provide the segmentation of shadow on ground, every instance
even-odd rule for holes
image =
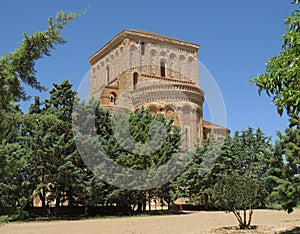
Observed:
[[[300,227],[295,227],[295,228],[285,231],[280,232],[279,234],[299,234],[300,232]]]
[[[240,227],[238,226],[225,226],[227,227],[222,227],[217,229],[213,229],[213,233],[223,233],[221,234],[228,233],[257,233],[256,231],[257,231],[259,227],[257,226],[251,226],[247,229],[240,229]]]

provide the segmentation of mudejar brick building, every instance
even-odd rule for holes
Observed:
[[[135,111],[143,106],[148,109],[154,114],[160,113],[164,113],[167,119],[174,118],[174,124],[181,126],[184,145],[189,148],[193,148],[195,144],[201,144],[203,140],[213,131],[216,136],[221,138],[230,133],[228,129],[203,120],[203,111],[204,93],[200,86],[198,76],[198,55],[199,45],[140,30],[124,30],[116,36],[93,55],[89,58],[90,66],[90,96],[100,100],[100,105],[113,111],[117,108],[130,111]]]

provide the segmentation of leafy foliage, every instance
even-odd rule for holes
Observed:
[[[240,176],[239,174],[233,173],[233,174],[222,176],[224,177],[220,178],[214,187],[213,192],[213,198],[216,202],[217,205],[226,211],[233,212],[239,223],[240,229],[246,229],[250,228],[253,211],[253,207],[256,207],[259,200],[259,196],[258,192],[261,186],[258,180],[245,175]],[[247,210],[249,211],[248,218],[247,217]],[[244,214],[242,216],[240,211]]]
[[[2,57],[0,57],[0,110],[6,109],[8,104],[22,100],[26,100],[30,97],[25,93],[24,84],[40,91],[46,90],[45,86],[42,86],[35,76],[36,72],[34,67],[37,60],[50,55],[51,50],[55,48],[56,45],[65,43],[65,40],[61,36],[62,29],[72,20],[78,17],[80,14],[72,13],[60,12],[56,15],[56,19],[54,23],[52,17],[49,18],[48,23],[49,25],[47,30],[34,33],[33,35],[24,34],[24,39],[17,49],[13,52],[9,53]]]
[[[283,176],[278,175],[274,177],[277,181],[277,185],[279,184],[274,195],[278,201],[282,204],[283,208],[289,212],[292,212],[298,201],[300,192],[299,187],[299,121],[300,99],[300,10],[295,10],[290,17],[287,17],[285,22],[286,32],[283,37],[283,51],[277,56],[268,60],[266,68],[266,73],[258,75],[256,78],[252,78],[251,82],[255,83],[259,87],[259,92],[264,91],[270,96],[273,96],[273,102],[277,107],[277,111],[281,116],[285,109],[290,118],[290,126],[285,130],[286,134],[277,133],[281,140],[276,142],[276,148],[274,154],[276,158],[281,157],[285,158],[287,163],[282,167],[277,167],[276,171],[281,170]],[[299,0],[294,0],[292,4],[299,5]]]
[[[133,185],[141,183],[140,178],[130,178],[130,181],[124,181],[124,170],[121,168],[127,168],[135,170],[148,170],[159,167],[168,161],[174,154],[178,152],[181,140],[180,130],[177,126],[173,126],[171,121],[167,121],[163,115],[152,116],[150,112],[144,108],[128,115],[120,112],[115,112],[111,118],[108,111],[100,108],[98,103],[94,104],[92,99],[87,105],[79,105],[78,110],[74,118],[74,123],[80,123],[79,132],[76,136],[79,139],[77,144],[85,155],[88,155],[84,161],[98,176],[105,175],[111,179],[111,185],[116,180]],[[167,184],[155,189],[137,190],[129,190],[122,188],[115,188],[111,186],[104,186],[107,192],[105,199],[107,203],[122,204],[129,204],[140,212],[146,210],[146,202],[156,198],[169,204],[171,203],[171,187]],[[116,169],[115,164],[109,163],[110,166],[103,164],[111,159],[123,167]],[[95,129],[87,123],[95,123]],[[102,151],[96,148],[101,144]],[[161,129],[165,129],[163,135]],[[153,125],[154,121],[158,127]],[[97,135],[93,134],[95,131]],[[92,107],[96,107],[96,110]]]
[[[192,161],[185,171],[177,178],[173,185],[176,192],[174,198],[175,199],[182,197],[188,197],[192,205],[204,205],[204,209],[208,209],[214,206],[209,198],[211,197],[212,190],[215,180],[213,171],[214,165],[218,157],[220,156],[222,143],[216,140],[214,136],[212,136],[203,142],[203,145],[196,148],[195,152],[191,153]]]
[[[181,197],[188,197],[192,205],[199,205],[205,209],[221,209],[229,212],[233,212],[239,223],[241,228],[249,228],[250,226],[254,208],[265,207],[268,203],[273,202],[271,195],[273,188],[279,185],[278,178],[282,178],[283,159],[280,155],[273,155],[273,147],[270,142],[271,138],[266,136],[258,127],[257,131],[250,127],[246,129],[235,132],[233,137],[227,136],[222,146],[213,136],[205,141],[203,145],[198,147],[192,156],[193,160],[189,166],[177,179],[173,185],[177,194],[174,199]]]
[[[233,137],[228,136],[220,147],[219,143],[212,137],[205,141],[202,146],[198,147],[193,155],[193,160],[187,169],[177,179],[178,196],[189,197],[192,204],[199,205],[204,205],[206,209],[215,207],[214,201],[210,199],[215,184],[225,176],[235,174],[242,176],[247,176],[258,180],[264,189],[260,189],[258,195],[257,207],[264,207],[269,200],[269,194],[273,191],[273,187],[278,185],[277,178],[281,177],[281,170],[276,168],[282,168],[283,163],[281,156],[275,157],[272,152],[273,148],[270,142],[270,137],[266,137],[259,127],[256,131],[250,128],[240,131],[236,131]]]
[[[28,208],[33,206],[33,200],[38,197],[45,213],[49,204],[54,202],[57,207],[63,204],[73,205],[83,203],[86,186],[85,181],[89,180],[91,174],[87,170],[78,153],[75,144],[71,127],[71,119],[72,107],[76,100],[76,92],[71,90],[72,86],[67,80],[60,85],[55,84],[53,89],[50,91],[51,95],[46,101],[40,102],[39,98],[35,98],[35,102],[30,108],[30,112],[25,114],[18,112],[4,114],[2,120],[1,125],[4,130],[2,135],[1,153],[1,184],[0,206],[9,207],[14,207],[21,211],[27,210]]]
[[[249,228],[254,207],[263,207],[274,199],[282,200],[284,208],[290,212],[299,200],[300,189],[299,173],[300,158],[299,145],[299,75],[299,11],[295,11],[291,17],[287,18],[286,23],[289,28],[283,38],[284,42],[282,54],[268,61],[266,74],[259,75],[251,81],[258,85],[260,92],[265,91],[272,96],[280,114],[286,109],[291,118],[289,127],[284,134],[279,133],[280,140],[276,142],[275,149],[260,129],[255,130],[250,128],[236,132],[233,137],[228,136],[222,146],[213,136],[207,140],[193,152],[188,152],[193,160],[183,173],[173,181],[169,181],[158,188],[142,190],[129,190],[112,186],[93,173],[88,166],[95,165],[91,169],[104,173],[114,173],[114,168],[109,172],[104,172],[102,156],[98,154],[97,147],[100,143],[109,159],[127,168],[135,170],[148,170],[159,168],[180,151],[181,137],[180,129],[162,115],[153,116],[149,111],[143,108],[125,117],[123,113],[115,113],[112,119],[108,111],[103,109],[93,100],[86,104],[78,104],[80,111],[74,115],[73,121],[79,121],[85,133],[96,132],[88,137],[82,136],[82,145],[92,152],[88,161],[83,162],[76,147],[72,129],[72,113],[74,104],[78,102],[76,92],[72,91],[72,85],[67,81],[54,85],[49,98],[43,101],[36,97],[27,114],[23,114],[14,102],[28,99],[28,95],[24,92],[24,84],[39,90],[45,90],[35,76],[35,61],[49,55],[52,49],[65,42],[60,35],[63,27],[79,14],[59,12],[54,23],[50,17],[48,30],[42,32],[38,32],[30,36],[25,33],[23,41],[15,51],[0,58],[0,181],[0,208],[14,208],[21,219],[25,217],[35,198],[39,198],[45,213],[50,204],[74,206],[78,205],[83,206],[130,206],[139,212],[146,211],[147,201],[151,210],[150,201],[170,204],[178,197],[188,197],[193,205],[202,205],[206,208],[217,207],[234,213],[242,228]],[[131,178],[130,183],[139,183],[140,178]],[[119,171],[115,179],[121,179],[123,171]],[[244,218],[248,209],[250,220]],[[90,120],[95,124],[89,127]],[[287,160],[285,165],[282,156]],[[240,210],[244,213],[242,217]]]
[[[291,16],[286,18],[285,25],[287,29],[282,39],[284,42],[282,46],[283,50],[279,55],[269,59],[266,66],[266,73],[257,76],[252,78],[251,82],[256,84],[260,92],[265,91],[268,96],[273,96],[273,103],[277,106],[277,110],[280,115],[282,115],[284,108],[288,114],[296,113],[300,111],[300,47],[300,10],[295,10]],[[294,1],[295,4],[298,4],[298,1]]]
[[[294,116],[289,119],[290,123],[289,127],[287,127],[284,134],[277,132],[280,140],[276,141],[276,149],[275,154],[280,156],[284,155],[285,157],[286,163],[283,169],[284,178],[279,179],[279,185],[273,194],[281,203],[283,208],[289,213],[293,211],[293,207],[296,207],[298,202],[300,201],[300,143],[300,116],[295,114]]]

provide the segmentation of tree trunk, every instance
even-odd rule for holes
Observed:
[[[205,209],[207,212],[208,208],[208,195],[206,194],[204,194],[204,203]]]
[[[239,211],[235,210],[233,210],[233,212],[239,223],[240,229],[243,224],[242,218],[241,217]]]
[[[151,209],[151,198],[152,197],[148,196],[148,204],[149,212]]]
[[[143,206],[142,202],[139,201],[138,204],[137,212],[140,213],[142,212],[142,204]]]
[[[146,210],[147,203],[146,198],[143,202],[143,212],[147,211]]]
[[[250,207],[249,214],[249,218],[247,226],[250,227],[252,219],[253,211]]]
[[[248,211],[245,210],[243,211],[244,215],[244,220],[243,225],[246,229],[247,223],[247,213],[246,212]]]
[[[60,193],[56,195],[55,206],[54,211],[54,215],[57,216],[59,211],[58,212],[60,205],[61,194]]]
[[[239,211],[235,210],[232,211],[237,219],[238,220],[240,229],[249,229],[250,227],[252,217],[253,213],[253,210],[251,209],[249,209],[249,213],[248,222],[247,219],[247,210],[243,210],[243,219]]]
[[[55,208],[58,208],[60,205],[61,194],[60,193],[58,194],[57,195],[56,197]]]
[[[44,190],[42,190],[39,195],[40,199],[42,203],[42,214],[45,215],[46,215],[46,196],[44,192]]]

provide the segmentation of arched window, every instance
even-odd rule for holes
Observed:
[[[110,97],[110,101],[109,99],[111,105],[115,105],[116,103],[116,98],[117,100],[116,95],[115,93],[111,93]]]
[[[108,84],[110,79],[110,75],[109,66],[106,66],[106,83]]]
[[[166,77],[166,66],[164,61],[161,61],[160,66],[160,73],[161,77]]]
[[[137,62],[139,62],[138,57],[139,57],[138,50],[135,45],[131,45],[130,48],[129,53],[130,51],[129,64],[130,68],[132,68],[138,66],[139,63]]]
[[[143,41],[141,44],[141,55],[144,55],[145,53],[145,45]]]
[[[136,71],[133,75],[133,90],[136,90],[136,88],[138,80],[138,74]]]

